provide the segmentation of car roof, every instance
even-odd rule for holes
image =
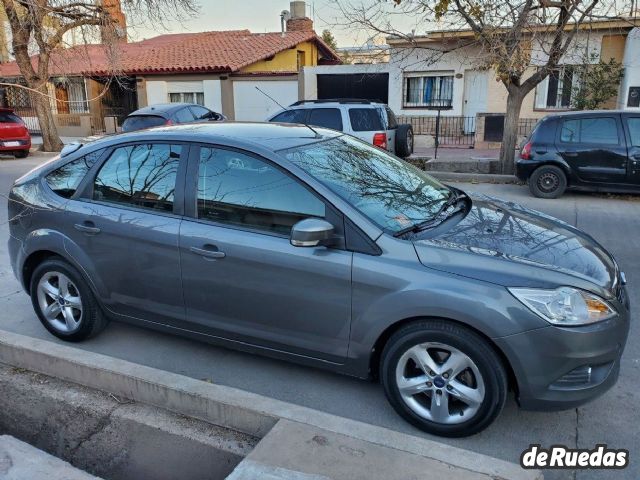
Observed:
[[[576,111],[570,111],[556,112],[550,113],[543,118],[552,118],[576,116],[603,116],[621,114],[628,114],[632,112],[622,110],[580,110]]]
[[[184,103],[163,103],[161,104],[156,104],[144,107],[133,112],[128,116],[145,115],[170,115],[183,108],[189,106],[200,106],[196,104]]]
[[[266,149],[272,152],[342,136],[342,132],[316,127],[310,128],[304,125],[281,123],[236,122],[203,122],[169,126],[164,126],[108,136],[88,143],[78,152],[82,155],[87,152],[128,142],[143,141],[186,141],[208,143],[247,149],[251,151]]]
[[[345,106],[361,108],[364,107],[386,107],[385,103],[378,102],[361,99],[321,99],[319,100],[301,100],[291,104],[289,108],[295,109],[306,108],[319,108],[326,107]]]

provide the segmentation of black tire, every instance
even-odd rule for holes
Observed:
[[[552,165],[543,165],[535,170],[529,179],[529,188],[531,192],[535,197],[549,199],[554,199],[559,197],[565,192],[567,185],[567,178],[565,172],[559,167]]]
[[[29,150],[17,150],[19,151],[15,151],[14,154],[15,158],[20,158],[18,159],[26,158],[29,154],[30,153]]]
[[[423,431],[436,435],[447,437],[463,437],[476,434],[491,424],[501,412],[506,402],[508,383],[506,371],[501,359],[485,339],[471,330],[455,323],[442,320],[426,320],[414,322],[402,328],[393,335],[386,344],[381,357],[380,376],[385,393],[393,408],[406,420]],[[413,347],[420,346],[428,342],[449,346],[467,356],[473,363],[481,378],[475,388],[480,388],[479,383],[483,383],[484,395],[475,408],[475,413],[470,413],[470,419],[451,424],[433,421],[414,411],[402,397],[396,378],[396,370],[401,359],[406,357],[405,353]],[[445,392],[447,397],[446,411],[454,421],[458,421],[458,416],[462,417],[466,405],[447,392],[451,387],[448,382],[456,385],[469,374],[476,378],[469,367],[449,379],[445,387],[440,384],[436,385],[436,379],[443,380],[441,375],[433,376],[432,391],[413,394],[417,402],[433,405],[430,397],[438,392]]]
[[[32,275],[30,286],[30,293],[33,307],[42,324],[50,333],[63,340],[73,342],[79,342],[95,336],[103,330],[109,322],[97,302],[94,295],[83,276],[69,263],[59,258],[50,258],[37,266]],[[54,322],[48,320],[41,307],[38,291],[40,282],[46,275],[55,278],[55,274],[61,274],[65,276],[72,282],[70,290],[79,297],[79,302],[82,306],[81,312],[78,316],[78,322],[76,328],[66,331],[57,325],[65,322],[61,319]],[[52,298],[48,295],[43,295],[48,301]]]
[[[409,124],[399,124],[396,130],[395,141],[395,151],[396,155],[402,158],[407,158],[413,153],[414,149],[414,136],[412,126]]]

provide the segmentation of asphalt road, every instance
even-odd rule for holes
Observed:
[[[239,388],[324,411],[420,436],[426,435],[404,422],[389,406],[379,385],[296,365],[238,352],[118,323],[113,323],[100,336],[76,347],[162,369]],[[522,451],[534,442],[546,447],[557,444],[592,449],[598,442],[630,451],[630,466],[621,471],[557,470],[544,472],[549,479],[640,478],[640,359],[638,316],[637,309],[633,314],[631,332],[623,358],[620,380],[613,389],[591,403],[578,409],[552,413],[520,411],[512,397],[497,421],[485,431],[471,438],[440,441],[518,463]],[[460,188],[509,199],[558,217],[590,233],[612,252],[627,275],[633,308],[640,300],[640,196],[616,196],[585,194],[568,194],[557,200],[533,199],[524,185],[456,184]],[[8,236],[6,197],[12,180],[45,159],[41,156],[22,160],[0,160],[0,320],[0,328],[51,341],[59,341],[46,332],[33,313],[30,301],[13,277],[9,264],[5,240]]]

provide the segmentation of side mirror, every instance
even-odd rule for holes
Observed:
[[[333,237],[334,231],[333,225],[323,219],[309,218],[297,222],[292,228],[290,237],[290,241],[293,246],[300,247],[313,247],[330,244]]]

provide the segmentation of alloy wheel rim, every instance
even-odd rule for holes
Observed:
[[[53,271],[44,274],[38,283],[37,290],[38,303],[41,311],[44,317],[50,325],[58,331],[65,333],[70,333],[78,329],[82,320],[83,307],[82,306],[82,300],[78,289],[74,283],[63,273]]]
[[[413,135],[410,130],[407,135],[407,140],[408,148],[410,152],[413,152]]]
[[[427,342],[410,347],[401,357],[396,367],[396,383],[402,400],[415,414],[427,420],[442,424],[458,424],[469,420],[474,417],[483,403],[485,396],[485,384],[477,366],[470,357],[454,347],[436,342]]]
[[[548,192],[554,191],[558,187],[559,183],[559,179],[557,175],[550,172],[548,172],[541,175],[538,180],[538,184],[541,190]]]

